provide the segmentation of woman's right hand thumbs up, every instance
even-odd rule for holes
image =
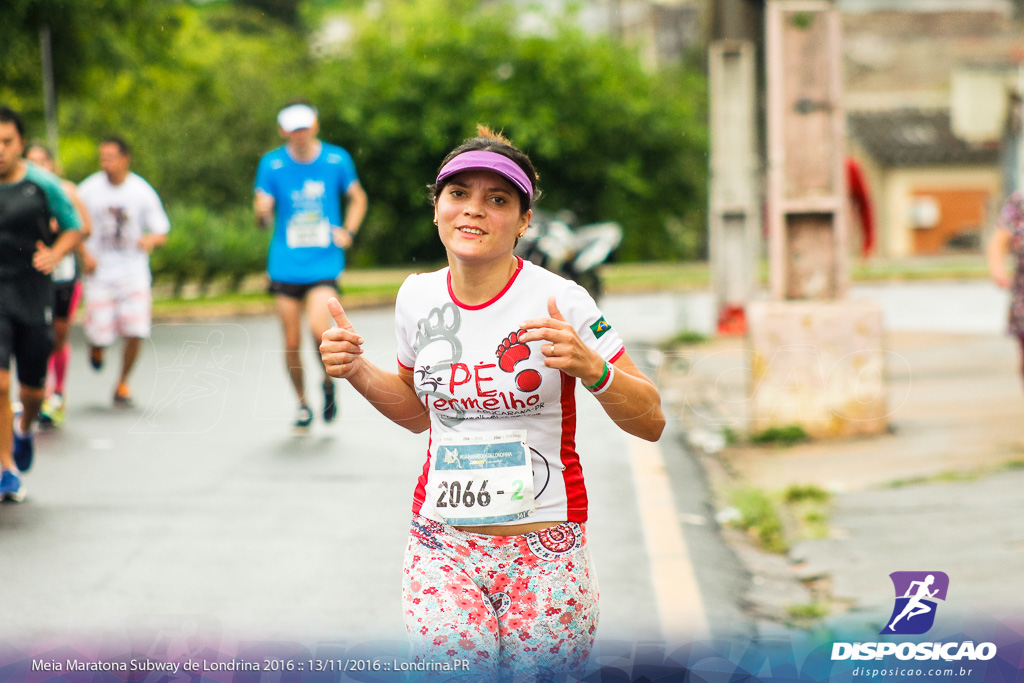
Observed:
[[[321,357],[328,375],[335,378],[348,379],[358,371],[363,351],[362,346],[364,339],[356,333],[343,308],[337,298],[331,297],[328,301],[328,308],[337,326],[326,331],[322,336],[320,347]]]

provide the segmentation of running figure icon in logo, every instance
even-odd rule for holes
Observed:
[[[939,571],[922,572],[903,571],[890,574],[896,594],[895,604],[887,625],[879,634],[893,634],[914,635],[926,633],[933,626],[937,604],[936,600],[945,600],[949,584],[948,575]]]

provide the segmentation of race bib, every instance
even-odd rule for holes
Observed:
[[[327,219],[315,212],[298,213],[288,222],[286,239],[289,248],[328,247],[331,242],[331,226]]]
[[[74,253],[69,253],[62,259],[51,273],[51,277],[53,281],[58,283],[69,282],[75,279],[76,273],[76,265]]]
[[[428,500],[432,501],[435,513],[447,523],[458,526],[474,526],[504,523],[529,517],[535,509],[532,465],[524,429],[498,432],[444,435],[437,439],[437,447],[426,489]]]

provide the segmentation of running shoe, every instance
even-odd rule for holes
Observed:
[[[90,346],[89,360],[91,367],[96,371],[100,371],[102,368],[104,360],[104,351],[102,347]]]
[[[40,412],[39,421],[40,426],[45,427],[59,427],[65,419],[65,412],[63,400],[61,394],[53,394],[45,399]]]
[[[26,492],[24,488],[21,484],[20,478],[13,471],[3,471],[0,475],[0,500],[7,500],[15,502],[22,502],[25,498]]]
[[[308,432],[313,420],[313,414],[309,407],[304,405],[299,407],[294,425],[294,430],[296,434],[304,434]]]
[[[27,472],[31,467],[34,455],[34,437],[31,433],[26,435],[20,435],[15,427],[13,435],[13,458],[18,469],[23,472]],[[16,415],[14,420],[20,420],[20,415]]]
[[[332,380],[328,378],[325,381],[323,387],[325,404],[324,402],[323,418],[326,424],[334,420],[337,415],[337,408],[334,385]]]
[[[130,389],[126,383],[120,383],[117,388],[114,395],[113,400],[114,405],[118,407],[130,407],[134,404]]]

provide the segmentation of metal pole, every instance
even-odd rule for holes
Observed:
[[[608,4],[609,16],[609,33],[615,40],[621,40],[624,33],[621,0],[610,0]]]
[[[51,31],[49,25],[44,25],[40,30],[40,42],[42,62],[42,69],[45,113],[48,145],[52,152],[55,161],[59,159],[58,140],[58,130],[55,86],[53,72]]]

